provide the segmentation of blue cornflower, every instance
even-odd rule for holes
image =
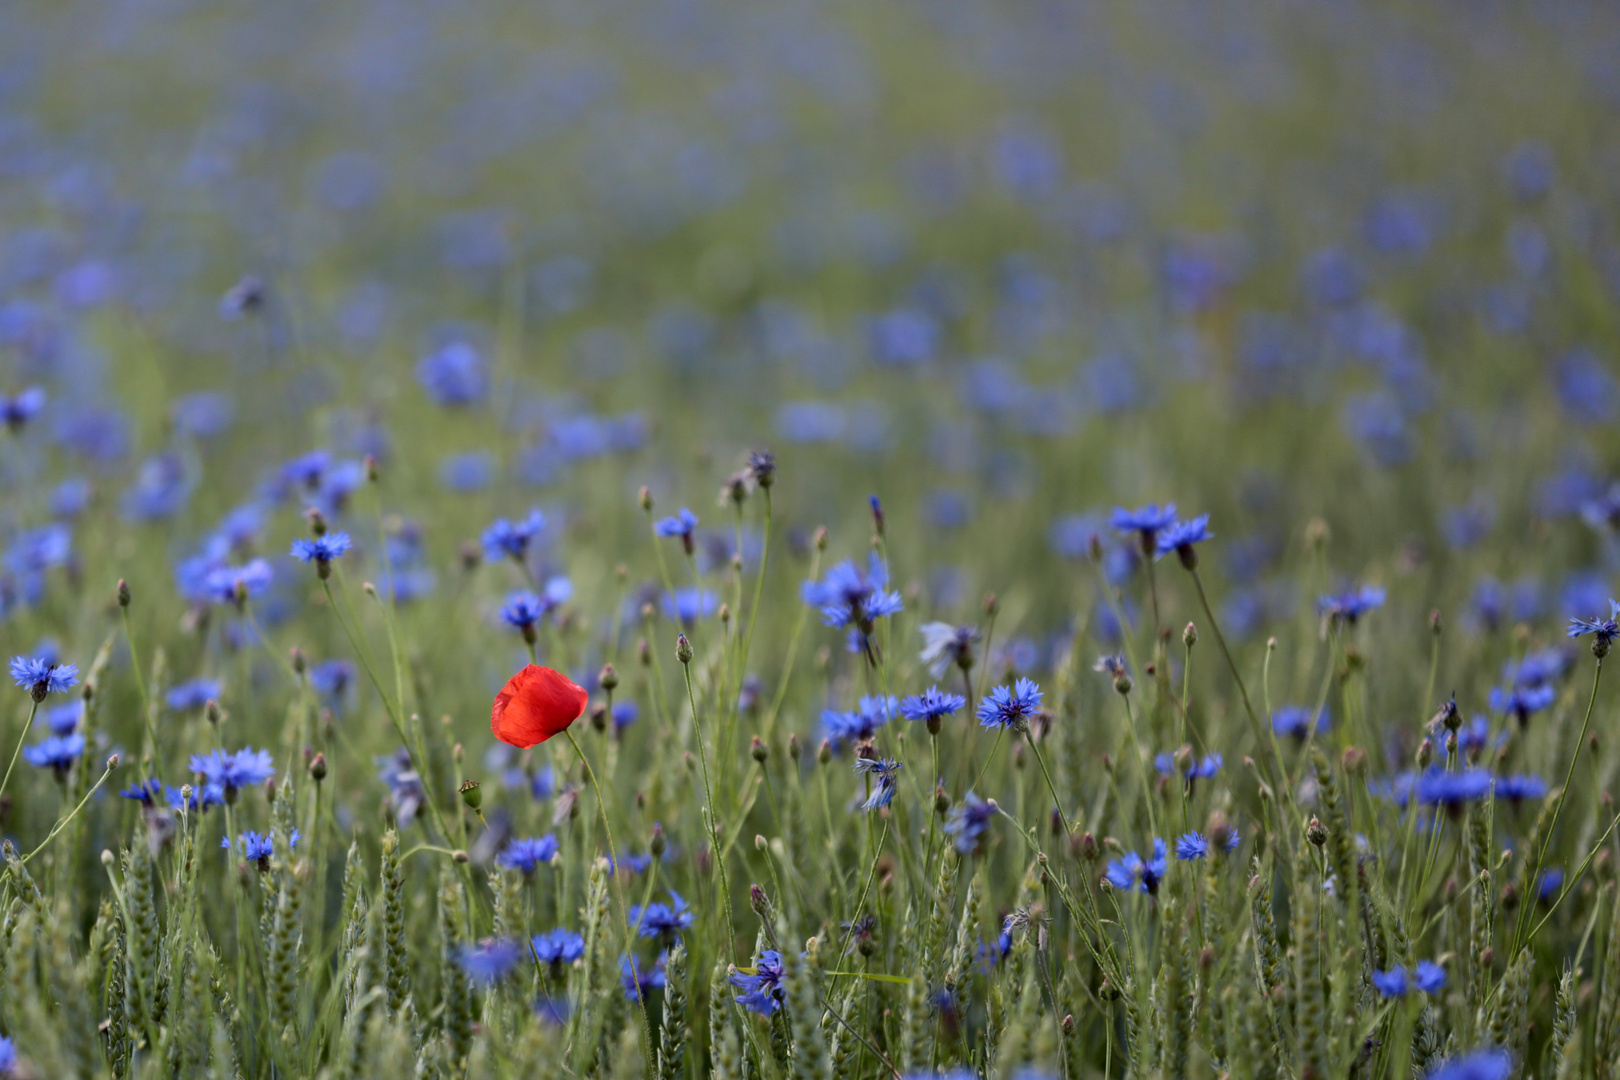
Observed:
[[[1110,883],[1121,890],[1130,891],[1135,888],[1146,894],[1156,894],[1158,886],[1168,871],[1168,854],[1164,839],[1155,837],[1153,843],[1153,854],[1151,859],[1145,860],[1136,852],[1126,852],[1121,859],[1108,861],[1105,877]]]
[[[57,664],[46,660],[16,656],[10,661],[10,671],[17,685],[30,691],[35,702],[43,702],[48,694],[64,692],[78,683],[76,664]]]
[[[1341,621],[1353,625],[1365,614],[1382,606],[1386,599],[1386,591],[1383,587],[1369,585],[1349,589],[1341,593],[1324,595],[1316,603],[1318,614],[1327,619]]]
[[[1385,998],[1404,997],[1408,991],[1408,977],[1404,966],[1397,965],[1387,971],[1372,971],[1369,977],[1381,996]]]
[[[1158,532],[1172,526],[1176,520],[1176,506],[1172,502],[1162,505],[1150,504],[1131,511],[1117,506],[1111,515],[1111,523],[1114,529],[1123,532],[1136,532],[1139,536],[1142,553],[1148,556],[1155,555]]]
[[[338,530],[313,538],[299,538],[292,543],[290,550],[291,556],[305,563],[313,562],[316,566],[318,574],[323,579],[329,576],[331,560],[341,557],[351,549],[352,542],[347,533]]]
[[[899,702],[895,697],[863,696],[856,710],[851,712],[841,712],[834,710],[824,710],[821,719],[822,735],[838,748],[847,742],[857,742],[870,739],[877,730],[887,724],[899,710]]]
[[[537,838],[513,839],[495,858],[496,865],[506,870],[520,870],[526,875],[532,875],[540,864],[549,864],[558,855],[559,845],[554,833]]]
[[[1465,754],[1476,755],[1484,749],[1489,739],[1490,727],[1489,721],[1483,715],[1476,715],[1460,726],[1457,732],[1459,749]]]
[[[334,706],[340,703],[354,677],[354,668],[350,662],[339,658],[318,662],[307,669],[307,677],[311,687],[327,705]]]
[[[1558,868],[1549,868],[1544,870],[1540,878],[1537,889],[1537,896],[1539,900],[1546,901],[1555,898],[1559,892],[1565,880],[1564,872]]]
[[[0,396],[0,420],[12,431],[18,430],[43,410],[47,399],[46,394],[43,388],[37,386],[26,389],[12,396]]]
[[[1310,709],[1297,706],[1285,706],[1276,710],[1272,715],[1272,724],[1274,732],[1279,735],[1289,736],[1302,741],[1314,730],[1318,732],[1326,731],[1330,726],[1330,715],[1325,706],[1317,715],[1313,724]]]
[[[639,708],[634,701],[618,701],[614,703],[610,715],[615,735],[619,735],[628,727],[635,723],[639,717]]]
[[[662,988],[665,984],[666,955],[660,954],[654,965],[650,970],[641,965],[633,956],[627,955],[621,956],[620,965],[620,979],[626,998],[632,1001],[645,997],[651,990]]]
[[[526,558],[531,541],[545,528],[545,516],[537,509],[532,509],[527,517],[514,523],[504,518],[498,519],[482,533],[482,545],[488,558],[496,560],[506,557],[521,562]]]
[[[770,1016],[779,1008],[785,993],[781,985],[783,974],[782,958],[778,950],[762,950],[752,973],[734,970],[729,976],[730,984],[745,992],[735,998],[736,1003],[762,1016]]]
[[[976,852],[981,848],[983,836],[996,810],[995,803],[982,799],[970,790],[964,797],[963,801],[952,808],[943,827],[943,832],[953,838],[954,845],[959,853],[966,854]]]
[[[662,519],[655,523],[654,530],[657,536],[667,538],[680,538],[686,554],[692,554],[694,550],[693,534],[698,522],[697,516],[688,508],[682,506],[675,516]]]
[[[169,708],[179,712],[191,711],[202,708],[209,700],[218,700],[222,692],[222,684],[216,679],[198,678],[177,685],[168,692],[166,699]]]
[[[222,565],[207,570],[202,579],[200,588],[195,590],[198,596],[217,603],[235,603],[239,605],[248,597],[260,595],[268,589],[273,580],[273,569],[265,559],[255,559],[243,566]]]
[[[502,620],[523,632],[525,639],[533,641],[536,623],[546,614],[546,609],[538,596],[532,592],[521,591],[510,594],[500,613]]]
[[[906,719],[916,721],[937,721],[942,717],[952,715],[966,705],[966,698],[960,695],[940,691],[936,685],[920,694],[902,698],[899,704],[899,711]]]
[[[1494,794],[1498,800],[1506,800],[1516,804],[1525,800],[1538,800],[1544,797],[1547,791],[1547,784],[1540,777],[1529,774],[1514,774],[1498,777],[1495,782]]]
[[[1197,564],[1197,555],[1193,546],[1214,536],[1208,529],[1209,514],[1204,514],[1188,521],[1176,521],[1157,533],[1154,559],[1159,559],[1172,552],[1176,552],[1184,568],[1193,569]]]
[[[1606,655],[1615,637],[1620,635],[1620,622],[1615,621],[1620,617],[1620,603],[1611,598],[1609,602],[1611,607],[1610,615],[1606,618],[1587,620],[1571,618],[1567,633],[1569,638],[1576,638],[1588,634],[1593,634],[1592,650],[1595,656],[1602,657]]]
[[[1443,806],[1455,811],[1464,803],[1482,798],[1491,791],[1493,784],[1491,773],[1481,769],[1469,769],[1458,772],[1450,772],[1436,768],[1431,768],[1418,777],[1416,785],[1417,797],[1421,803]]]
[[[1513,1074],[1513,1057],[1507,1050],[1496,1048],[1486,1048],[1474,1052],[1464,1057],[1453,1058],[1443,1063],[1428,1073],[1424,1080],[1507,1080]]]
[[[559,927],[532,937],[531,943],[534,953],[540,963],[551,965],[554,971],[583,957],[585,943],[581,935],[566,928]]]
[[[868,567],[864,571],[847,559],[829,568],[823,581],[805,581],[800,591],[805,604],[819,608],[824,625],[835,628],[851,627],[860,634],[859,649],[875,660],[871,647],[870,636],[876,619],[891,616],[904,609],[900,593],[887,590],[888,570],[882,559],[873,551],[869,556]]]
[[[1029,719],[1041,708],[1042,692],[1038,685],[1029,679],[1020,677],[1013,686],[1001,686],[993,689],[980,704],[977,713],[981,726],[1008,728],[1022,730],[1027,726]]]
[[[163,784],[163,793],[167,805],[173,810],[204,811],[214,805],[224,805],[225,799],[224,788],[216,782],[193,786],[189,799],[183,797],[181,789]]]
[[[1414,983],[1418,990],[1425,994],[1433,995],[1446,986],[1448,980],[1445,970],[1438,964],[1430,960],[1422,960],[1417,963],[1414,975]]]
[[[445,407],[469,406],[482,400],[488,392],[488,382],[483,358],[475,348],[467,342],[457,340],[420,359],[416,369],[417,379],[434,402]]]
[[[246,830],[237,837],[237,845],[242,851],[245,859],[249,862],[258,864],[261,869],[268,869],[268,865],[273,853],[272,837],[268,834]],[[222,836],[221,849],[230,850],[232,846],[229,836]]]
[[[1217,752],[1198,759],[1189,759],[1183,770],[1183,774],[1190,788],[1197,779],[1205,779],[1215,776],[1222,769],[1224,762],[1223,756]],[[1167,776],[1173,773],[1175,768],[1175,754],[1168,752],[1161,752],[1155,756],[1154,763],[1158,772]]]
[[[695,622],[712,614],[718,606],[718,598],[714,592],[694,586],[684,586],[676,589],[673,594],[665,593],[660,599],[660,606],[665,617],[677,621],[684,627],[691,627]]]
[[[904,766],[899,761],[892,759],[863,758],[856,758],[854,767],[857,774],[876,776],[876,783],[868,797],[862,805],[862,809],[868,812],[889,805],[897,790],[897,773]]]
[[[534,1011],[537,1018],[546,1023],[559,1027],[567,1023],[570,1010],[569,1001],[564,997],[559,997],[548,995],[541,995],[534,1001]]]
[[[639,927],[639,937],[659,937],[666,946],[678,939],[683,931],[691,926],[694,916],[689,906],[679,894],[670,889],[670,903],[652,903],[645,906],[635,905],[630,908],[629,919],[631,925]]]
[[[979,629],[971,626],[960,626],[937,621],[924,624],[919,628],[924,640],[924,646],[918,657],[936,680],[943,678],[952,665],[964,671],[971,669],[975,660],[974,648],[980,637]]]
[[[1175,848],[1177,858],[1186,861],[1201,859],[1208,854],[1210,847],[1208,840],[1198,832],[1189,832],[1178,838]]]
[[[42,711],[36,721],[36,725],[42,725],[53,734],[60,735],[70,734],[76,729],[83,714],[84,708],[82,701],[75,702],[71,701],[63,704],[52,706]]]
[[[1514,716],[1523,728],[1531,715],[1552,705],[1558,695],[1556,690],[1551,684],[1541,684],[1535,686],[1506,688],[1492,687],[1488,699],[1490,707],[1495,711]]]
[[[1503,666],[1502,678],[1517,687],[1531,687],[1554,682],[1567,673],[1573,660],[1572,652],[1562,647],[1534,651],[1527,654],[1517,663],[1510,661]]]
[[[139,802],[146,806],[153,806],[155,802],[155,797],[162,792],[162,785],[157,779],[149,779],[119,790],[119,797]]]
[[[487,938],[474,945],[464,945],[457,952],[456,961],[471,982],[481,986],[488,986],[497,982],[509,973],[523,958],[524,950],[518,942],[502,938]]]
[[[63,778],[74,763],[84,752],[86,743],[83,734],[74,733],[65,735],[53,735],[36,744],[25,747],[22,751],[23,758],[31,765],[42,768],[49,767],[53,769],[58,779]]]
[[[275,773],[271,756],[268,751],[245,747],[235,753],[217,749],[202,755],[193,755],[189,762],[190,771],[203,777],[207,783],[220,785],[227,802],[233,802],[237,789],[266,783]]]

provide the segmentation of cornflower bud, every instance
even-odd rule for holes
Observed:
[[[767,761],[769,754],[769,747],[759,736],[753,736],[751,741],[750,750],[751,757],[757,762],[762,764]]]
[[[1305,831],[1306,839],[1314,846],[1319,848],[1325,845],[1328,838],[1328,829],[1317,817],[1313,816],[1308,823]]]
[[[119,579],[116,588],[116,596],[118,604],[122,608],[128,608],[131,601],[131,593],[126,579]]]
[[[1198,641],[1198,632],[1194,623],[1190,622],[1186,624],[1182,633],[1182,639],[1185,647],[1189,649]]]
[[[610,693],[619,686],[619,679],[612,664],[608,663],[603,666],[599,676],[599,684],[602,689]]]
[[[676,649],[676,658],[683,665],[689,665],[693,657],[693,649],[685,634],[681,633],[677,636]]]

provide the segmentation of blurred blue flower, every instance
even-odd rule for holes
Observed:
[[[217,679],[199,678],[178,684],[170,689],[166,697],[166,702],[169,708],[178,712],[194,711],[201,708],[210,700],[218,700],[222,692],[222,684]]]
[[[439,474],[441,482],[447,489],[458,492],[474,492],[484,490],[494,479],[496,468],[494,456],[486,452],[470,452],[447,456],[442,461]]]
[[[518,942],[505,939],[493,938],[481,940],[476,945],[463,945],[457,950],[456,961],[472,983],[481,986],[490,986],[502,979],[517,966],[524,956],[525,951]]]
[[[956,850],[962,854],[969,854],[980,849],[985,831],[996,810],[994,804],[969,791],[960,802],[951,808],[943,828],[944,834],[951,837]]]
[[[486,556],[493,561],[508,557],[520,562],[525,560],[531,543],[545,528],[547,518],[537,509],[531,509],[528,516],[514,523],[504,518],[498,519],[487,528],[482,535],[482,543]]]
[[[50,766],[61,778],[84,752],[86,744],[83,734],[72,733],[64,735],[51,735],[37,744],[25,746],[22,751],[23,759],[31,765],[42,768]]]
[[[449,343],[419,360],[416,371],[418,381],[437,404],[448,407],[466,407],[481,402],[488,393],[488,379],[483,358],[474,346],[458,339]]]
[[[584,954],[585,942],[580,934],[562,927],[558,927],[544,933],[532,936],[531,944],[535,957],[541,963],[556,967],[568,965],[582,958]]]
[[[538,838],[513,839],[495,858],[496,865],[503,869],[520,871],[526,875],[533,875],[540,864],[549,864],[559,853],[559,844],[554,834],[547,834]]]

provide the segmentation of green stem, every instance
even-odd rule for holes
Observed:
[[[21,732],[15,749],[3,779],[0,779],[0,795],[3,795],[27,737],[33,726],[40,703],[38,699],[33,699],[28,720]]]
[[[730,954],[734,947],[735,929],[728,875],[725,865],[725,853],[720,847],[715,816],[715,804],[711,786],[706,752],[690,672],[690,662],[683,662],[682,667],[692,716],[694,731],[699,750],[699,758],[708,806],[707,821],[711,839],[711,849],[721,881],[726,919],[726,934],[725,953]]]
[[[99,789],[116,766],[109,763],[101,776],[70,813],[58,821],[44,840],[32,851],[21,860],[25,863],[40,851],[74,819],[93,793]]]

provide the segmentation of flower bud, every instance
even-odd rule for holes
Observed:
[[[619,680],[613,665],[609,663],[603,666],[599,676],[599,684],[602,689],[610,693],[618,687]]]
[[[119,579],[116,588],[116,596],[119,607],[127,609],[131,601],[131,593],[126,579]]]
[[[757,851],[763,852],[768,849],[768,843],[765,837],[761,834],[756,834],[754,841],[754,846]]]
[[[600,732],[605,731],[607,724],[607,709],[603,703],[598,702],[589,709],[589,722],[593,730]]]
[[[638,497],[639,503],[643,510],[650,513],[653,508],[654,503],[652,494],[649,487],[644,486],[640,488]]]
[[[993,592],[987,592],[983,601],[983,609],[986,615],[990,617],[996,616],[999,611],[999,600],[997,594]]]
[[[114,753],[107,758],[105,765],[105,769],[109,773],[117,769],[120,763],[120,754]]]
[[[470,856],[464,849],[457,849],[453,851],[451,856],[453,861],[458,864],[467,864],[470,860]],[[556,866],[557,860],[553,860],[553,865]]]
[[[1309,821],[1305,831],[1306,839],[1313,845],[1319,848],[1325,844],[1328,838],[1328,828],[1314,815]]]
[[[693,657],[693,649],[685,634],[681,633],[677,636],[676,651],[676,658],[683,665],[688,665]]]
[[[667,842],[664,831],[660,823],[655,822],[652,827],[648,844],[648,850],[654,859],[661,859],[667,847]]]
[[[646,638],[639,638],[637,645],[637,651],[638,659],[642,666],[650,666],[652,660],[652,656],[650,644]]]
[[[788,740],[788,752],[790,759],[796,763],[799,761],[802,752],[802,748],[797,733],[790,733]]]
[[[830,762],[832,757],[832,749],[830,740],[824,738],[818,747],[817,756],[818,763],[824,766]]]
[[[380,478],[380,470],[378,461],[374,454],[366,454],[364,460],[364,468],[368,481],[372,483],[377,483]]]
[[[328,773],[328,764],[324,753],[317,753],[311,760],[308,767],[310,776],[318,783],[324,780]]]
[[[459,790],[462,800],[467,807],[476,810],[480,809],[482,802],[482,794],[480,782],[472,780],[467,780],[460,786]]]
[[[1198,632],[1194,623],[1188,621],[1182,633],[1182,639],[1185,647],[1189,649],[1198,641]]]
[[[754,736],[751,741],[750,750],[751,757],[757,762],[762,764],[769,758],[769,748],[765,742],[757,736]]]
[[[204,711],[207,721],[212,725],[216,726],[221,722],[222,716],[221,710],[217,701],[210,698],[205,702]]]
[[[1115,677],[1113,685],[1117,693],[1123,696],[1129,694],[1133,685],[1131,678],[1128,674],[1123,672]]]

